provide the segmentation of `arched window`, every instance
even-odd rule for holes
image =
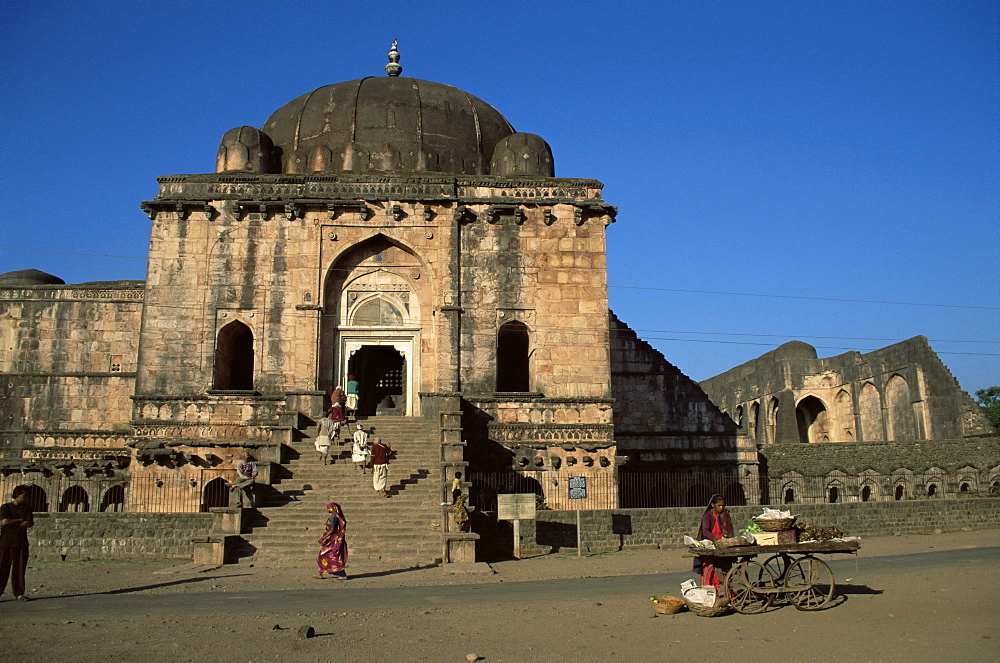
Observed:
[[[862,502],[867,502],[871,500],[872,494],[872,488],[868,485],[864,485],[861,491],[860,497]]]
[[[828,419],[826,409],[822,402],[814,396],[807,396],[796,406],[796,415],[799,433],[799,441],[805,443],[829,442],[827,423]]]
[[[87,491],[82,487],[78,485],[68,488],[64,493],[58,509],[61,512],[89,512],[89,497]]]
[[[828,489],[828,502],[832,504],[840,502],[839,488],[836,486],[830,486]]]
[[[529,333],[527,326],[517,320],[503,324],[499,329],[497,335],[497,342],[496,389],[500,392],[525,392],[530,391]]]
[[[105,493],[101,501],[100,512],[120,512],[124,511],[125,494],[123,485],[116,485],[109,488]]]
[[[787,504],[795,503],[795,489],[790,487],[785,489],[784,496],[784,503]]]
[[[927,496],[932,497],[936,496],[938,492],[938,487],[936,483],[929,483],[927,487]]]
[[[737,427],[742,428],[743,424],[744,413],[744,409],[742,405],[738,405],[736,409],[734,419]]]
[[[214,388],[218,390],[253,390],[254,358],[253,334],[249,327],[238,321],[234,321],[223,327],[218,336],[215,359],[215,377]]]
[[[28,489],[27,493],[26,502],[33,512],[48,512],[49,508],[46,491],[38,485],[28,485]]]
[[[399,309],[388,301],[380,297],[376,297],[360,305],[353,314],[351,324],[357,326],[401,326],[404,321],[403,315]]]
[[[229,486],[225,479],[221,477],[217,477],[206,484],[203,493],[202,501],[203,511],[207,511],[211,508],[216,507],[225,507],[229,506]]]
[[[900,484],[895,487],[894,492],[894,500],[898,501],[902,500],[905,494],[905,490],[903,485]]]
[[[755,401],[750,405],[749,435],[753,438],[756,439],[758,435],[758,429],[757,431],[759,416],[759,403]]]

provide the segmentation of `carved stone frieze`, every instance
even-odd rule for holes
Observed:
[[[592,425],[588,424],[576,425],[542,424],[497,424],[491,423],[488,427],[489,439],[505,445],[515,445],[530,446],[538,448],[556,446],[577,446],[590,449],[612,446],[616,443],[613,438],[613,427],[609,425]]]

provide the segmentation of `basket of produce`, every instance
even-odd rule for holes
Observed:
[[[649,597],[651,606],[656,613],[668,615],[677,613],[684,607],[685,601],[677,597],[665,595]]]
[[[706,617],[714,617],[726,614],[729,610],[729,599],[721,595],[721,597],[716,598],[714,605],[704,605],[685,599],[685,604],[690,611],[699,616]]]
[[[776,519],[771,519],[755,518],[754,521],[763,532],[776,532],[791,529],[797,518],[793,516],[791,517]]]

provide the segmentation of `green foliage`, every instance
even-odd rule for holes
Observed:
[[[977,390],[976,396],[980,404],[985,410],[994,427],[1000,429],[1000,386],[993,386],[988,388]]]

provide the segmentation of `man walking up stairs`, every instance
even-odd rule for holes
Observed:
[[[325,466],[315,453],[313,438],[318,432],[316,426],[310,427],[286,451],[280,481],[272,486],[276,492],[262,500],[256,513],[246,519],[243,537],[254,549],[254,561],[302,567],[304,573],[314,567],[318,538],[323,531],[326,518],[326,504],[331,501],[340,503],[347,521],[347,539],[351,561],[369,560],[400,567],[427,565],[441,562],[443,552],[440,471],[440,428],[424,419],[403,417],[371,417],[364,422],[365,429],[374,436],[383,438],[396,453],[385,490],[387,499],[373,495],[371,477],[356,471],[351,460],[351,436],[332,444],[329,451],[331,464]]]

